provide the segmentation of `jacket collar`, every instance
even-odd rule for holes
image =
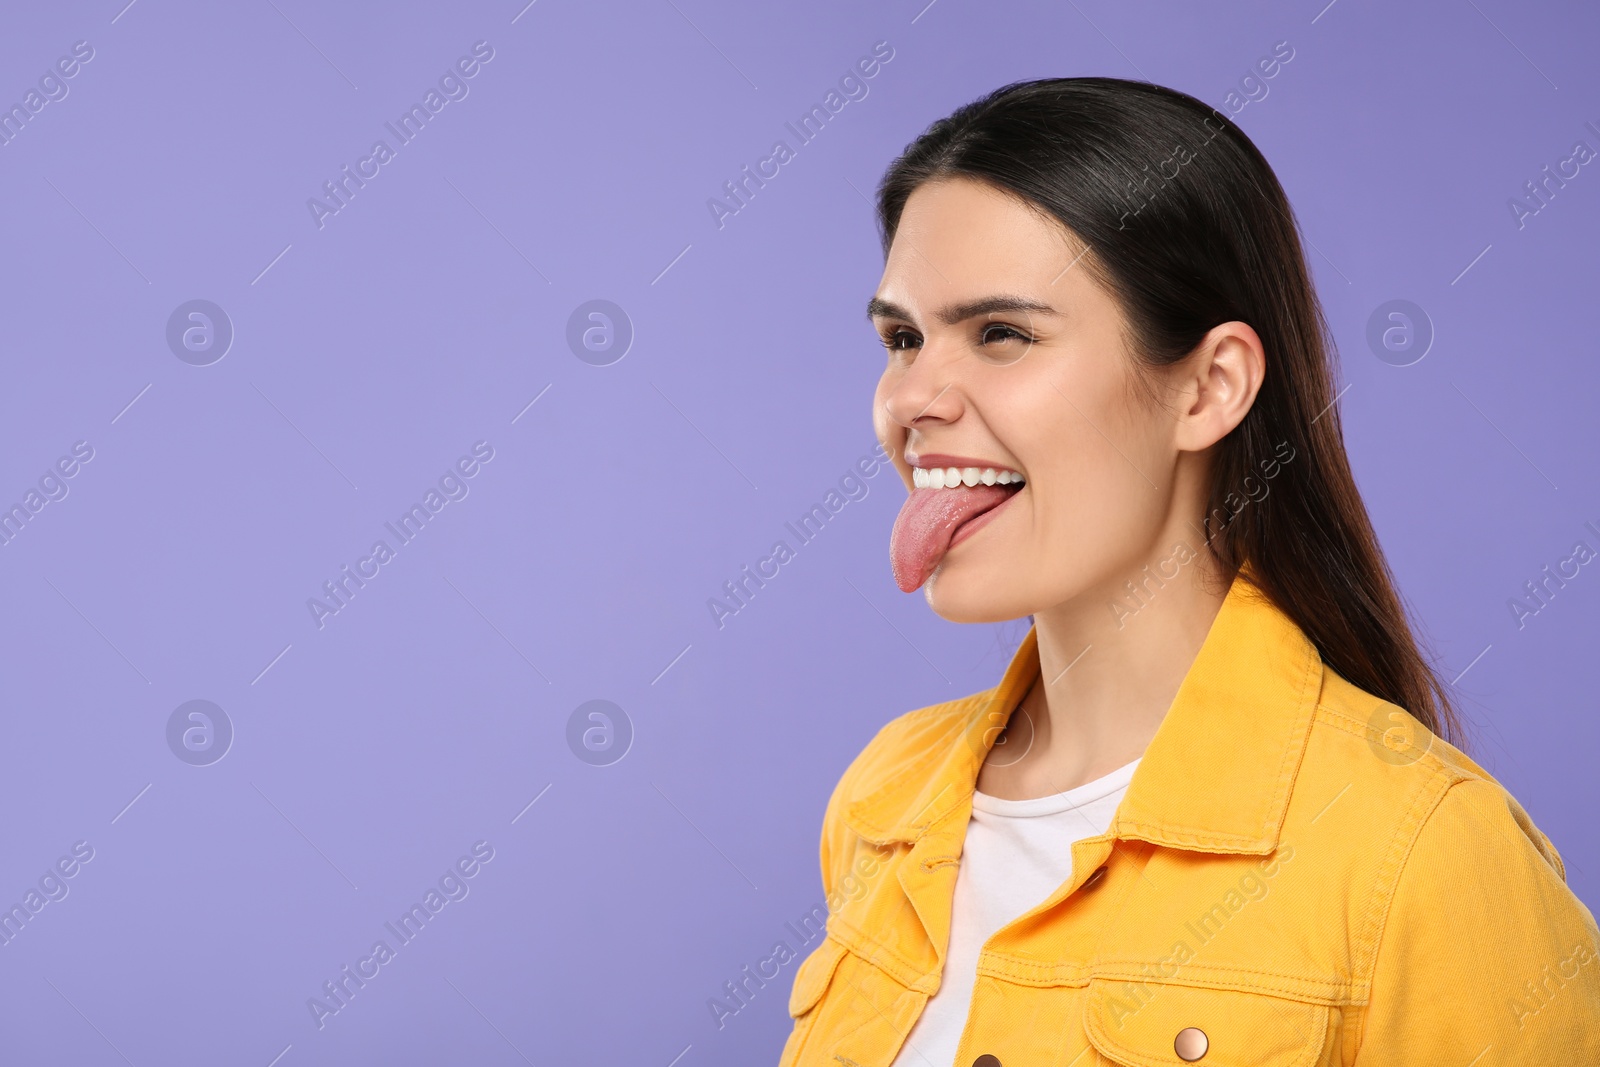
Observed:
[[[1275,850],[1294,781],[1306,744],[1323,681],[1322,659],[1301,629],[1250,582],[1248,563],[1235,578],[1196,657],[1135,772],[1108,832],[1116,838],[1140,840],[1167,847],[1223,853],[1268,854]],[[928,709],[929,720],[946,724],[926,739],[930,748],[881,787],[846,807],[844,819],[861,837],[880,845],[895,841],[917,842],[935,828],[949,835],[968,817],[977,774],[1001,727],[1039,674],[1036,629],[1031,626],[998,685],[989,691]]]

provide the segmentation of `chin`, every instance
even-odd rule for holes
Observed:
[[[1037,610],[1037,606],[1021,598],[1016,591],[1004,589],[1004,583],[975,574],[948,573],[942,564],[929,578],[922,588],[926,602],[935,613],[949,622],[974,624],[1005,622],[1026,616]]]

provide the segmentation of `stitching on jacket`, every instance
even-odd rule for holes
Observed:
[[[1381,743],[1383,735],[1367,722],[1331,705],[1318,702],[1315,711],[1327,725],[1369,742]],[[1460,766],[1434,751],[1431,740],[1429,746],[1417,756],[1415,763],[1427,761],[1432,768],[1463,778],[1489,780],[1469,768]],[[1435,741],[1447,743],[1430,731],[1430,737]],[[1398,704],[1393,706],[1404,711]]]
[[[1246,993],[1277,994],[1289,999],[1342,1007],[1364,1003],[1351,983],[1343,978],[1321,978],[1288,972],[1230,965],[1187,966],[1184,979],[1152,977],[1136,969],[1150,961],[1139,958],[1098,959],[1077,968],[1082,973],[1071,977],[1051,977],[1051,965],[988,951],[985,956],[1015,969],[1006,973],[980,964],[978,973],[1024,984],[1043,986],[1085,986],[1095,979],[1195,988],[1219,989]],[[1248,979],[1281,979],[1286,984],[1241,984],[1237,980]],[[1095,973],[1098,968],[1127,968],[1126,973]],[[1325,990],[1320,993],[1305,992],[1308,986]]]
[[[914,965],[888,946],[883,944],[853,925],[836,916],[832,920],[842,932],[850,935],[849,941],[842,937],[835,938],[845,950],[909,988],[924,978],[927,972]],[[880,954],[897,964],[902,973],[897,973],[879,961]],[[870,955],[857,950],[857,943],[869,944],[874,948]]]
[[[1144,1050],[1133,1048],[1119,1036],[1107,1032],[1104,1023],[1105,1011],[1101,991],[1090,991],[1086,999],[1087,1008],[1084,1014],[1084,1026],[1092,1045],[1098,1049],[1109,1044],[1119,1055],[1132,1057],[1135,1062],[1152,1067],[1172,1062],[1165,1055],[1155,1058],[1148,1056]],[[1292,1067],[1313,1067],[1313,1062],[1324,1063],[1321,1053],[1326,1047],[1328,1023],[1333,1010],[1326,1004],[1301,1004],[1310,1009],[1314,1018],[1320,1015],[1322,1033],[1316,1046],[1305,1045],[1293,1062]]]
[[[1438,762],[1438,770],[1424,782],[1396,833],[1395,844],[1377,876],[1368,924],[1370,931],[1357,937],[1358,955],[1354,972],[1365,993],[1365,1000],[1355,1025],[1359,1035],[1354,1039],[1354,1052],[1357,1057],[1364,1043],[1371,1010],[1370,1001],[1378,954],[1400,878],[1414,848],[1429,820],[1451,788],[1466,778],[1451,776],[1449,767]]]
[[[848,951],[843,942],[825,934],[822,941],[802,963],[794,978],[790,993],[791,1009],[796,994],[801,988],[801,977],[816,984],[818,988],[807,993],[808,1004],[804,1012],[815,1017],[817,1007],[829,987],[841,962]],[[833,957],[831,963],[824,963],[827,957],[821,954],[826,948]],[[814,967],[816,971],[805,971],[808,966]]]
[[[1089,975],[1089,979],[1136,982],[1161,985],[1219,989],[1248,993],[1281,995],[1285,999],[1342,1007],[1360,1003],[1350,982],[1342,979],[1319,979],[1283,971],[1245,967],[1212,965],[1207,969],[1220,976],[1213,980],[1206,980],[1202,975],[1191,975],[1191,980],[1151,979],[1141,974],[1125,977],[1113,974]],[[1300,983],[1273,985],[1259,981],[1251,984],[1227,982],[1226,975],[1258,979],[1281,979],[1285,983]],[[1131,968],[1138,964],[1148,964],[1147,960],[1133,961],[1105,960],[1103,964],[1122,964]],[[1332,992],[1309,993],[1302,990],[1311,986],[1319,986]],[[1185,969],[1193,972],[1193,966]]]
[[[1314,709],[1329,725],[1368,741],[1381,741],[1382,733],[1368,723],[1332,705],[1319,702]],[[1427,759],[1440,766],[1458,773],[1479,777],[1465,767],[1458,767],[1433,751],[1431,741],[1429,746],[1419,754],[1418,760]],[[1443,742],[1441,737],[1429,730],[1430,738]],[[1402,711],[1407,710],[1395,704]]]
[[[1138,830],[1155,837],[1226,851],[1229,845],[1246,854],[1259,853],[1263,843],[1274,840],[1287,814],[1292,793],[1292,783],[1297,777],[1306,751],[1320,694],[1311,695],[1312,684],[1323,664],[1308,640],[1303,650],[1304,670],[1297,692],[1297,722],[1304,723],[1286,743],[1275,780],[1274,802],[1281,797],[1283,801],[1274,818],[1270,811],[1264,814],[1260,831],[1253,835],[1218,832],[1214,829],[1151,823],[1142,820],[1124,819],[1119,824],[1123,829]]]
[[[1418,766],[1425,764],[1432,773],[1441,774],[1452,779],[1452,784],[1467,780],[1482,781],[1504,789],[1497,780],[1458,764],[1435,751],[1430,741],[1429,747],[1420,752],[1414,762]],[[1329,726],[1371,743],[1382,744],[1382,734],[1368,723],[1329,705],[1319,703],[1315,709],[1319,718]],[[1430,737],[1442,744],[1448,743],[1430,731]]]
[[[1230,845],[1245,853],[1263,852],[1261,836],[1251,836],[1187,827],[1175,827],[1169,824],[1159,824],[1131,819],[1125,819],[1120,821],[1120,827],[1126,830],[1138,830],[1167,839],[1192,844],[1222,847]],[[1161,842],[1146,842],[1153,845]]]
[[[1562,882],[1566,883],[1567,879],[1564,863],[1553,841],[1536,825],[1517,799],[1507,791],[1502,797],[1515,825],[1533,844],[1544,860],[1558,873]]]
[[[892,782],[877,783],[866,795],[850,799],[846,806],[846,813],[849,819],[870,830],[878,837],[896,837],[894,831],[862,816],[853,810],[859,805],[876,799],[878,795],[890,787]],[[948,756],[948,748],[934,745],[898,772],[897,777],[919,774]],[[956,803],[952,803],[929,820],[930,824],[947,813]],[[964,724],[971,711],[968,707],[956,721]],[[959,731],[953,741],[959,744],[960,738]],[[977,695],[987,697],[993,690]],[[923,712],[911,713],[918,716]]]
[[[1462,779],[1454,778],[1443,769],[1425,778],[1396,830],[1390,849],[1375,878],[1373,896],[1362,930],[1357,934],[1353,974],[1369,1003],[1378,952],[1401,877],[1414,848],[1430,818],[1452,786]]]
[[[1317,693],[1311,694],[1314,675],[1326,672],[1319,654],[1309,640],[1302,635],[1305,670],[1299,687],[1296,722],[1302,724],[1285,749],[1278,776],[1279,794],[1283,802],[1274,821],[1268,812],[1268,821],[1263,823],[1261,836],[1275,839],[1281,830],[1292,796],[1292,783],[1297,776],[1309,743],[1309,739],[1315,717],[1315,709],[1320,698],[1320,687]]]
[[[857,806],[875,799],[877,794],[888,787],[887,782],[864,796],[851,801],[846,808],[846,823],[853,823],[871,832],[870,840],[898,840],[902,837],[897,831],[863,815],[855,810]],[[942,753],[935,749],[929,756],[915,762],[900,772],[904,775],[920,774],[933,764]],[[897,817],[897,821],[903,820],[903,814]]]
[[[1247,996],[1258,996],[1290,1001],[1300,1005],[1324,1008],[1342,1008],[1348,1006],[1350,1002],[1334,998],[1279,991],[1252,984],[1239,984],[1160,981],[1145,979],[1127,979],[1104,976],[1091,976],[1090,985],[1096,980],[1173,988],[1194,989],[1209,992],[1235,993]],[[1095,995],[1092,988],[1089,995]]]

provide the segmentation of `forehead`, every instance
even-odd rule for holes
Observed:
[[[1077,264],[1086,246],[1065,225],[1020,197],[976,179],[955,176],[922,183],[908,198],[887,257],[878,296],[901,306],[941,304],[999,291],[1030,294],[1041,302],[1054,303],[1080,296],[1087,272],[1067,267]]]
[[[1017,194],[968,176],[954,176],[925,181],[910,194],[901,215],[894,243],[899,243],[902,235],[914,237],[920,242],[983,242],[1002,241],[1055,253],[1080,244],[1061,222]]]

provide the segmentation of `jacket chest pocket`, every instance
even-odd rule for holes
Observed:
[[[795,1022],[778,1067],[829,1067],[888,1064],[928,995],[911,990],[873,962],[857,954],[830,934],[802,963],[795,975],[787,1009]]]
[[[848,950],[840,942],[829,936],[803,960],[795,974],[788,1005],[789,1014],[796,1019],[801,1019],[813,1010],[827,989],[840,962]]]
[[[1085,1030],[1093,1046],[1113,1063],[1130,1067],[1179,1067],[1192,1062],[1204,1067],[1323,1067],[1338,1063],[1333,1031],[1338,1020],[1334,1009],[1325,1004],[1254,992],[1146,981],[1093,978],[1090,982],[1085,1010]]]

